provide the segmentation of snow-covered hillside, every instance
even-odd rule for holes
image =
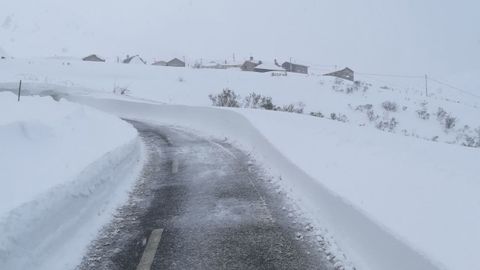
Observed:
[[[157,104],[148,102],[72,97],[76,100],[124,117],[186,127],[207,135],[228,139],[242,147],[265,165],[278,178],[274,181],[290,196],[295,198],[302,210],[312,217],[320,228],[327,230],[319,233],[320,238],[332,260],[347,269],[404,270],[448,269],[457,270],[479,268],[478,261],[472,251],[480,237],[480,219],[471,213],[478,211],[479,198],[476,194],[480,186],[474,180],[477,173],[476,162],[480,156],[478,149],[428,142],[410,137],[397,136],[329,120],[289,113],[239,109],[224,110],[215,108]],[[344,265],[343,253],[330,248],[330,235],[355,266]]]
[[[479,99],[439,84],[430,83],[428,97],[423,88],[402,86],[398,81],[376,80],[366,77],[359,77],[356,83],[323,76],[291,74],[279,76],[234,70],[209,70],[106,63],[90,63],[69,59],[11,59],[0,62],[0,88],[15,92],[19,79],[23,80],[23,91],[28,94],[37,93],[61,95],[70,95],[73,100],[84,102],[79,96],[113,99],[119,101],[97,100],[90,104],[122,116],[185,126],[216,136],[227,137],[234,140],[253,153],[283,179],[278,182],[313,216],[330,231],[341,247],[360,269],[395,269],[388,266],[403,257],[403,269],[425,269],[424,266],[458,270],[479,267],[471,252],[462,252],[456,247],[461,246],[471,251],[480,235],[478,229],[479,219],[469,214],[478,211],[477,184],[472,181],[476,174],[475,162],[478,158],[480,136]],[[233,112],[211,108],[210,94],[218,94],[228,88],[240,95],[240,104],[252,92],[270,97],[277,107],[292,104],[298,108],[305,104],[302,114],[236,108]],[[189,106],[168,106],[163,104],[180,104]],[[458,233],[445,235],[445,231],[455,231]],[[370,243],[373,239],[378,240],[378,244]],[[345,226],[353,223],[360,227]],[[449,243],[444,245],[438,239]]]
[[[22,97],[21,101],[17,103],[17,96],[10,93],[0,92],[0,198],[0,269],[64,269],[78,263],[89,241],[95,236],[96,232],[109,217],[112,211],[126,196],[125,192],[136,177],[141,156],[140,145],[136,131],[126,123],[114,117],[86,107],[64,101],[57,102],[49,97]],[[60,248],[65,243],[76,248],[74,252]]]
[[[273,76],[269,73],[242,72],[238,70],[201,70],[186,68],[174,68],[151,66],[133,66],[111,63],[87,63],[76,60],[13,60],[0,62],[0,67],[3,71],[0,75],[0,80],[12,82],[22,79],[26,82],[52,84],[73,88],[80,92],[89,89],[110,94],[115,89],[128,89],[127,95],[165,103],[208,106],[213,105],[208,95],[220,93],[227,88],[240,95],[240,103],[252,92],[273,98],[273,104],[279,106],[302,103],[306,106],[303,113],[344,122],[349,124],[438,142],[479,147],[480,143],[480,98],[463,93],[432,81],[429,86],[428,98],[425,94],[424,86],[418,87],[405,86],[397,81],[380,80],[364,76],[357,76],[358,81],[352,82],[325,76],[290,74],[286,76]],[[16,84],[6,86],[14,89]]]

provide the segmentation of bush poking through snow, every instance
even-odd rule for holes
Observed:
[[[116,85],[115,84],[113,91],[114,94],[119,95],[126,95],[130,93],[131,92],[128,87],[124,87]]]
[[[212,102],[212,106],[227,107],[239,107],[270,110],[279,111],[302,114],[304,113],[305,104],[302,102],[294,103],[282,106],[282,107],[274,105],[271,97],[265,96],[258,94],[252,92],[245,98],[243,104],[240,100],[240,95],[237,95],[232,89],[225,88],[221,93],[216,95],[210,94],[209,97]]]
[[[210,94],[209,97],[212,102],[213,107],[214,106],[225,107],[240,107],[240,96],[238,95],[232,90],[228,88],[224,88],[221,94],[215,95]]]
[[[428,120],[430,118],[430,114],[427,112],[426,108],[421,108],[423,109],[420,109],[416,111],[419,118],[424,120]]]
[[[263,96],[259,94],[252,92],[244,99],[244,104],[242,105],[246,108],[250,108],[257,109],[261,108],[267,110],[274,110],[275,106],[272,101],[272,97]]]
[[[324,118],[324,115],[320,112],[310,112],[310,115],[315,117]]]
[[[442,121],[443,121],[448,114],[443,108],[439,107],[436,115],[437,116],[437,120]]]
[[[386,101],[382,103],[382,106],[386,111],[395,112],[398,110],[398,107],[396,103],[394,102],[388,101]]]
[[[366,112],[368,118],[370,122],[372,122],[376,121],[379,117],[373,110],[368,110],[367,113]]]
[[[386,130],[390,132],[393,132],[398,124],[398,121],[394,118],[392,118],[388,121],[381,121],[376,124],[376,128],[382,130]]]
[[[363,105],[360,105],[355,108],[356,111],[365,112],[363,111],[368,111],[373,109],[373,105],[371,104],[367,104]]]
[[[330,114],[330,119],[341,122],[348,122],[348,117],[346,115],[338,113],[339,114],[333,113]]]
[[[452,116],[448,115],[447,115],[444,122],[444,126],[446,130],[449,130],[455,127],[456,123],[456,118]]]
[[[453,129],[455,126],[457,121],[456,117],[454,117],[445,111],[443,108],[439,107],[436,116],[437,114],[437,119],[443,126],[446,132],[447,131]]]
[[[284,105],[283,107],[277,107],[276,110],[285,112],[289,112],[294,113],[303,114],[305,105],[303,102],[298,102],[300,103]]]
[[[428,113],[427,108],[427,102],[422,102],[421,104],[421,108],[416,111],[418,117],[421,119],[425,120],[429,120],[430,117],[430,113]]]

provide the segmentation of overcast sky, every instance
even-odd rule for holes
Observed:
[[[234,0],[102,0],[67,1],[63,0],[17,0],[3,3],[0,12],[0,46],[9,54],[17,57],[62,55],[81,56],[94,52],[107,56],[111,56],[140,53],[149,59],[185,56],[190,59],[202,58],[231,59],[234,52],[240,60],[249,56],[272,61],[274,57],[284,61],[289,58],[312,65],[330,65],[349,66],[359,71],[410,74],[432,73],[442,75],[480,69],[480,0],[448,0],[329,0]]]

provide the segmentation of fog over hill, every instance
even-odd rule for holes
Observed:
[[[314,66],[330,65],[349,66],[359,71],[407,74],[433,74],[442,77],[480,70],[480,19],[476,13],[480,8],[479,2],[474,0],[449,1],[443,0],[407,1],[377,0],[356,1],[352,0],[333,1],[305,0],[300,1],[266,0],[262,1],[182,0],[172,1],[160,0],[116,1],[112,0],[100,1],[87,0],[79,2],[52,0],[20,0],[3,3],[0,12],[0,44],[10,55],[18,57],[47,56],[83,56],[94,52],[107,57],[113,57],[139,53],[149,60],[184,56],[190,59],[208,58],[219,59],[236,57],[242,59],[251,55],[264,59],[292,59]]]

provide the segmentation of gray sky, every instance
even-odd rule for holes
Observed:
[[[103,0],[66,1],[62,0],[16,0],[2,5],[0,12],[0,46],[11,55],[18,56],[84,55],[93,52],[111,56],[140,53],[148,59],[174,57],[229,59],[234,52],[239,59],[251,55],[266,60],[294,58],[297,62],[305,62],[311,65],[329,65],[350,66],[357,70],[368,72],[415,74],[433,73],[442,76],[448,73],[462,73],[480,69],[480,0],[447,1],[443,0],[329,0],[234,0]]]

